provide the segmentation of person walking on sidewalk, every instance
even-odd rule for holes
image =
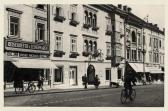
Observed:
[[[86,74],[83,76],[82,77],[83,84],[85,89],[87,89],[87,78]]]
[[[43,84],[44,78],[40,75],[39,74],[38,82],[37,87],[38,85],[38,91],[41,89],[43,92]]]

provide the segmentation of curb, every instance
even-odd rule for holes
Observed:
[[[45,92],[41,92],[37,93],[39,92],[32,93],[18,94],[13,94],[9,95],[11,94],[7,95],[4,94],[4,97],[12,97],[25,96],[38,95],[47,94],[60,93],[74,92],[83,91],[97,90],[102,89],[110,89],[114,87],[103,87],[105,88],[101,88],[95,89],[96,88],[86,89],[69,89],[68,91],[68,89],[61,91],[53,91],[49,92],[51,91],[49,90]],[[121,88],[120,86],[119,88]],[[116,89],[116,88],[115,87],[115,89]]]

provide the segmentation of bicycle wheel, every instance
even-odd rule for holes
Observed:
[[[35,85],[31,85],[28,89],[29,93],[34,93],[36,88],[36,86]]]
[[[132,99],[132,101],[134,101],[136,96],[136,92],[134,88],[132,91],[131,97]]]
[[[126,102],[127,96],[125,89],[122,89],[121,94],[121,95],[120,99],[122,104],[124,104]]]

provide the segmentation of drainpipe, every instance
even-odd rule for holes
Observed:
[[[52,57],[51,48],[50,42],[51,44],[50,40],[51,42],[50,33],[50,6],[51,5],[47,4],[47,36],[49,48],[49,55],[50,53],[49,58],[51,63],[52,62],[51,57]],[[49,77],[48,84],[50,87],[51,88],[53,83],[52,79],[54,79],[52,77],[53,73],[52,75],[53,71],[52,70],[54,69],[50,68],[49,71],[50,69],[49,73]]]
[[[126,35],[126,27],[128,15],[127,14],[124,20],[124,59],[125,69],[123,79],[123,83],[125,79],[126,69],[126,38],[127,40]]]

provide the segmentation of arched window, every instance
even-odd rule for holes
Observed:
[[[92,13],[90,11],[89,16],[89,23],[87,24],[91,24],[89,25],[93,26],[92,23]]]
[[[84,51],[88,52],[88,41],[86,39],[84,42]]]
[[[96,27],[97,25],[97,17],[95,13],[93,16],[93,25],[91,26]]]
[[[132,42],[136,43],[136,36],[134,30],[132,33]]]
[[[88,12],[86,11],[84,12],[85,16],[84,14],[85,20],[85,24],[89,23],[88,22]]]
[[[93,52],[95,53],[97,50],[97,44],[96,40],[93,44]]]
[[[92,41],[89,41],[89,51],[92,52],[93,50],[93,45]]]

